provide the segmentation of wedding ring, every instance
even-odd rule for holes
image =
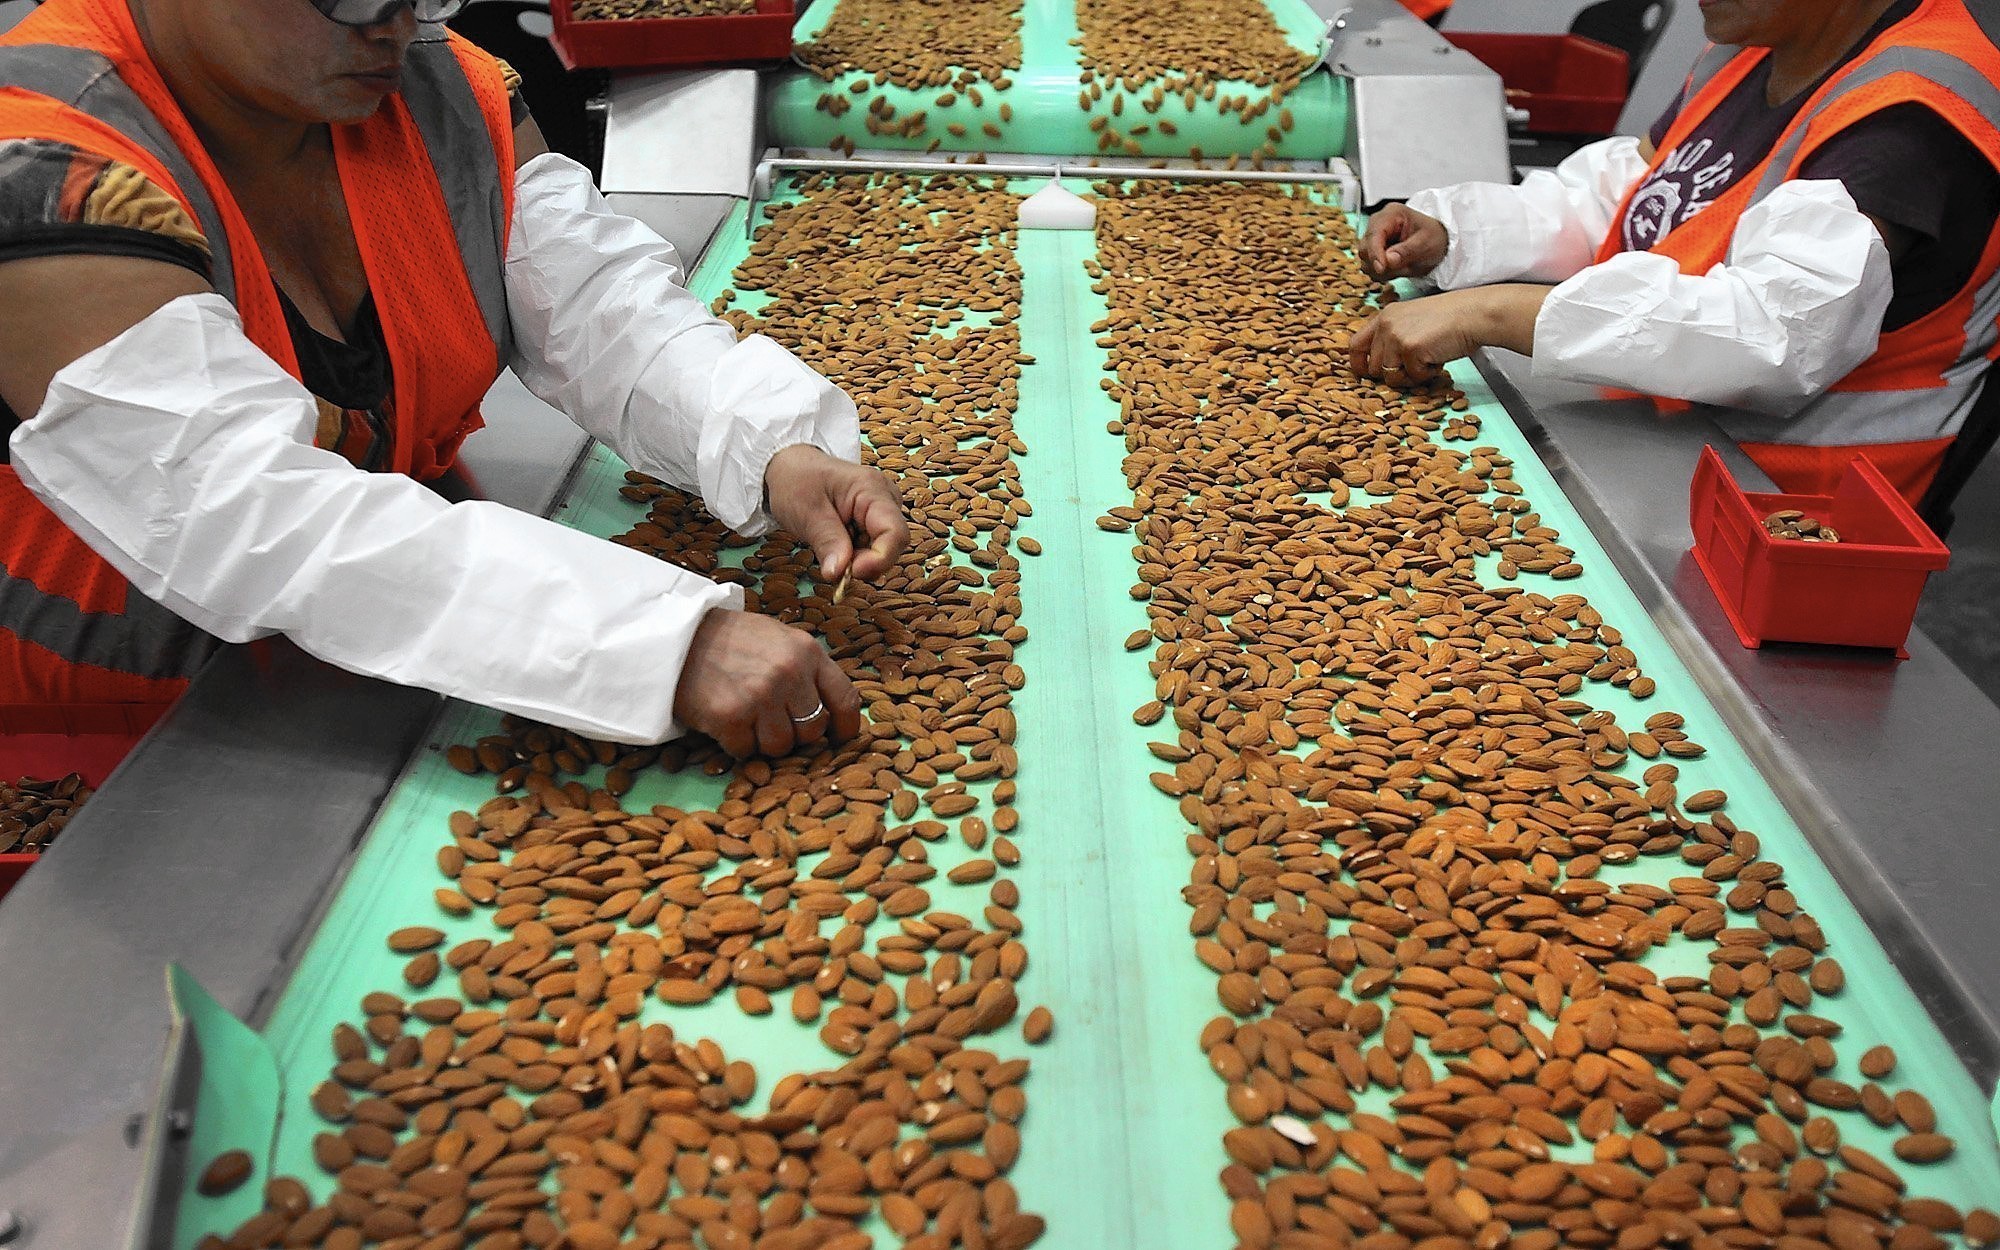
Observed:
[[[815,705],[814,709],[806,715],[801,717],[790,717],[792,724],[801,725],[808,724],[818,719],[826,713],[823,701]]]

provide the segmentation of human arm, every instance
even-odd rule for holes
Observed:
[[[1403,208],[1382,214],[1384,252],[1402,241],[1412,254],[1372,262],[1371,275],[1379,279],[1412,276],[1447,291],[1511,280],[1544,283],[1563,281],[1591,263],[1624,196],[1645,172],[1648,157],[1639,140],[1623,135],[1585,146],[1552,170],[1532,171],[1518,186],[1472,182],[1416,193]],[[1362,254],[1365,268],[1371,264],[1371,248],[1365,239]]]
[[[1355,372],[1401,384],[1425,383],[1441,366],[1482,346],[1502,347],[1534,356],[1536,376],[1594,383],[1679,399],[1779,414],[1795,411],[1873,354],[1892,289],[1890,241],[1907,248],[1909,232],[1859,213],[1838,182],[1789,182],[1740,220],[1728,261],[1701,275],[1684,275],[1672,259],[1649,253],[1625,252],[1556,286],[1505,283],[1390,304],[1354,336],[1349,361]]]
[[[1419,385],[1433,380],[1445,365],[1487,345],[1533,355],[1536,319],[1552,287],[1532,284],[1499,284],[1445,293],[1388,304],[1353,336],[1349,346],[1349,367],[1358,375],[1382,378],[1396,385]]]
[[[0,394],[16,411],[34,413],[11,437],[12,460],[24,483],[138,588],[203,629],[233,642],[282,632],[313,654],[353,671],[441,691],[618,741],[658,741],[694,726],[729,733],[741,719],[753,732],[735,745],[756,747],[761,726],[730,702],[756,699],[770,707],[827,702],[838,730],[859,724],[851,689],[816,666],[825,657],[810,640],[760,617],[710,625],[711,609],[738,605],[739,593],[643,555],[490,502],[450,504],[407,477],[365,473],[309,444],[316,412],[311,396],[243,336],[233,309],[183,268],[124,257],[62,256],[0,264],[0,337],[21,347],[0,356]],[[740,656],[729,682],[680,683],[683,660],[722,649]],[[171,375],[157,372],[159,360],[184,362]]]
[[[1880,231],[1836,181],[1792,181],[1781,185],[1739,219],[1727,261],[1703,274],[1685,275],[1671,258],[1631,251],[1589,268],[1551,290],[1535,321],[1535,376],[1613,386],[1673,398],[1781,415],[1796,411],[1874,353],[1893,288],[1889,252]]]
[[[699,491],[712,513],[741,534],[760,535],[777,519],[816,547],[824,575],[875,577],[886,571],[907,541],[907,529],[887,479],[861,466],[858,419],[851,400],[775,342],[760,335],[741,339],[685,290],[676,252],[650,228],[610,210],[582,168],[558,154],[531,158],[517,173],[515,216],[507,264],[507,287],[517,346],[513,366],[529,388],[605,442],[632,467]],[[847,526],[860,527],[869,546],[857,556],[851,555]],[[786,448],[815,448],[821,455],[793,454],[774,460]],[[773,508],[762,506],[767,486]]]

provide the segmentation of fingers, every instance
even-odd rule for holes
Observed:
[[[755,724],[755,738],[757,751],[768,756],[782,756],[793,748],[796,735],[785,703],[774,701],[763,701],[758,708]]]
[[[853,543],[845,519],[831,496],[820,496],[810,501],[800,522],[798,537],[806,541],[819,559],[821,580],[832,581],[847,573],[854,554]]]
[[[1360,249],[1359,258],[1365,271],[1377,279],[1390,276],[1396,244],[1407,236],[1409,221],[1408,211],[1400,204],[1391,204],[1378,211],[1371,219]]]
[[[803,686],[800,694],[794,697],[803,705],[787,709],[794,736],[794,750],[820,741],[826,737],[831,717],[823,699],[816,690],[817,673],[816,669],[811,676],[811,684]]]
[[[822,652],[814,677],[818,699],[823,702],[827,714],[823,721],[826,733],[836,740],[844,740],[854,737],[861,729],[861,700],[852,683],[831,657]]]
[[[1389,324],[1386,313],[1376,317],[1377,333],[1371,341],[1366,370],[1367,376],[1388,379],[1392,370],[1399,374],[1401,367],[1399,344],[1393,326]]]
[[[698,726],[712,738],[729,755],[736,758],[747,758],[756,753],[758,745],[756,713],[754,708],[746,708],[736,714],[716,717]]]
[[[1368,376],[1371,351],[1379,330],[1380,319],[1379,314],[1364,324],[1351,340],[1348,351],[1350,370],[1359,375]]]
[[[887,481],[877,474],[880,490],[871,490],[858,501],[854,521],[868,540],[868,547],[852,557],[852,573],[865,581],[871,581],[888,571],[909,543],[909,527],[900,507],[888,490]]]

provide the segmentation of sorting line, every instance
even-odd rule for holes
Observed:
[[[1211,1250],[1228,1236],[1220,1134],[1234,1123],[1196,1043],[1201,1024],[1218,1012],[1211,974],[1195,960],[1180,894],[1190,865],[1177,806],[1150,788],[1149,732],[1130,723],[1130,709],[1152,697],[1148,648],[1124,654],[1118,644],[1147,618],[1123,590],[1136,576],[1129,535],[1098,532],[1092,518],[1131,497],[1120,468],[1124,440],[1104,430],[1117,408],[1098,387],[1104,356],[1087,329],[1105,310],[1080,266],[1095,250],[1087,231],[1022,236],[1024,350],[1037,360],[1024,371],[1016,428],[1030,449],[1018,462],[1033,513],[1017,531],[1043,543],[1044,555],[1021,559],[1028,684],[1015,697],[1021,726],[1022,914],[1031,963],[1020,985],[1022,1010],[1045,1003],[1056,1012],[1055,1038],[1029,1051],[1012,1028],[973,1044],[1033,1058],[1022,1158],[1012,1174],[1026,1209],[1048,1217],[1045,1250],[1140,1246],[1153,1250]],[[1480,440],[1513,458],[1517,482],[1587,570],[1571,583],[1524,579],[1535,590],[1582,592],[1623,632],[1660,692],[1644,705],[1598,685],[1589,697],[1629,721],[1671,707],[1710,754],[1682,766],[1689,785],[1727,788],[1731,815],[1761,838],[1848,972],[1848,989],[1824,1008],[1847,1026],[1834,1076],[1855,1082],[1854,1059],[1877,1041],[1896,1046],[1902,1074],[1929,1095],[1960,1150],[1945,1164],[1904,1168],[1913,1188],[1969,1207],[2000,1194],[2000,1157],[1985,1099],[1882,949],[1777,802],[1522,435],[1469,365],[1452,370],[1485,425]],[[397,786],[264,1032],[286,1075],[274,1171],[301,1177],[320,1195],[331,1185],[310,1158],[309,1138],[323,1127],[305,1100],[327,1069],[326,1032],[369,990],[394,984],[401,959],[382,951],[383,934],[435,911],[435,854],[445,813],[492,797],[491,778],[462,776],[444,764],[440,747],[494,731],[496,713],[454,702],[435,728],[433,745]],[[784,1016],[744,1017],[726,997],[666,1017],[686,1036],[710,1036],[757,1065],[765,1092],[782,1072],[835,1066],[812,1033]],[[644,514],[618,496],[624,466],[597,448],[559,514],[565,522],[601,535],[623,531]],[[626,806],[705,804],[721,783],[696,773],[652,772]],[[257,1209],[256,1184],[221,1199],[184,1198],[181,1247],[195,1230],[232,1227]],[[248,1144],[269,1107],[202,1104],[196,1143]],[[746,249],[741,230],[724,230],[691,284],[704,299],[720,290]],[[1892,1138],[1855,1113],[1838,1116],[1845,1139],[1885,1158]],[[1679,875],[1680,860],[1641,859],[1634,877]],[[437,915],[451,942],[488,931]]]

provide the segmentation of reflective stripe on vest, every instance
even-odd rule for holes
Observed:
[[[498,165],[479,106],[463,68],[447,43],[412,44],[405,62],[403,98],[419,130],[445,198],[465,271],[501,363],[511,356],[512,338],[504,285],[504,259],[499,250],[506,226]],[[116,129],[158,161],[177,184],[206,239],[212,258],[212,285],[234,304],[237,298],[227,230],[201,178],[155,116],[119,76],[111,60],[92,50],[55,44],[0,45],[0,82],[53,98]]]
[[[504,282],[504,257],[499,250],[507,229],[499,162],[489,139],[484,117],[462,66],[446,42],[413,43],[406,57],[402,95],[419,130],[448,207],[467,276],[502,365],[511,358],[513,343]]]
[[[221,644],[211,640],[205,645],[203,632],[134,589],[129,589],[122,613],[87,613],[69,598],[47,592],[29,580],[16,578],[0,567],[0,630],[44,648],[68,663],[91,665],[147,679],[191,678]]]
[[[237,297],[226,227],[201,178],[155,116],[122,79],[109,59],[90,49],[48,44],[0,46],[0,82],[55,99],[116,129],[153,156],[175,182],[206,239],[211,253],[211,284],[233,304]]]
[[[1743,50],[1735,46],[1710,44],[1697,60],[1685,83],[1681,101],[1683,106],[1689,102],[1719,74]]]
[[[149,680],[169,680],[190,677],[221,644],[142,594],[106,565],[29,491],[12,468],[0,466],[0,635],[10,634],[68,663],[88,665]],[[103,571],[99,577],[83,571],[75,582],[84,563]],[[8,702],[11,692],[0,692],[0,702]],[[115,596],[103,593],[108,585],[116,590]],[[43,585],[53,576],[55,587]]]

